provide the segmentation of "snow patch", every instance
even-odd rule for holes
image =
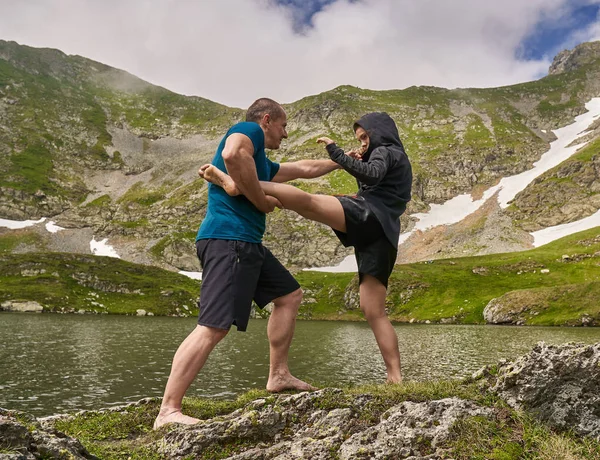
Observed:
[[[600,226],[600,210],[594,214],[578,221],[546,228],[532,233],[531,234],[534,238],[533,244],[535,248],[540,246],[569,235],[585,230]]]
[[[45,226],[47,231],[51,233],[56,233],[61,230],[65,230],[64,228],[57,225],[56,225],[54,221],[51,221],[45,224]]]
[[[107,244],[108,240],[107,237],[101,241],[96,241],[94,237],[90,242],[90,249],[93,255],[104,256],[116,258],[121,258],[114,249],[113,247]]]
[[[28,227],[44,222],[46,218],[42,218],[36,221],[30,220],[20,221],[16,221],[5,219],[0,219],[0,227],[5,227],[11,229],[20,229]]]
[[[177,272],[192,279],[198,280],[202,280],[202,272],[198,272],[182,271]]]

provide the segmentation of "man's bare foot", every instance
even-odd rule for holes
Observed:
[[[402,377],[396,378],[397,377],[393,377],[395,378],[388,376],[385,383],[388,384],[401,384],[402,382]]]
[[[204,165],[199,169],[198,174],[207,181],[224,189],[227,194],[231,196],[236,196],[241,194],[235,183],[229,176],[214,166],[209,164],[206,165]]]
[[[189,425],[197,424],[200,420],[183,414],[181,411],[175,411],[164,415],[159,414],[155,420],[153,427],[154,431],[165,425],[171,423],[175,423]]]
[[[317,390],[317,388],[295,377],[290,374],[289,375],[269,377],[266,387],[267,391],[272,393],[276,393],[287,390],[312,391]]]

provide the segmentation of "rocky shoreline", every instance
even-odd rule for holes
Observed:
[[[360,459],[519,458],[527,454],[527,458],[600,458],[600,345],[567,344],[554,346],[539,342],[528,355],[483,368],[467,380],[364,387],[352,389],[327,388],[313,392],[273,395],[257,392],[248,394],[236,403],[220,409],[213,403],[188,402],[188,409],[203,420],[195,426],[170,425],[156,432],[150,429],[160,401],[154,397],[121,407],[38,419],[16,411],[0,410],[0,459],[68,459],[123,458],[190,459],[226,458],[240,460],[277,459]]]

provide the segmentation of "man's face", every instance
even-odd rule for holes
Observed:
[[[266,119],[263,127],[265,134],[265,147],[269,149],[277,149],[280,147],[282,139],[287,139],[288,135],[286,130],[287,124],[287,118],[285,114],[277,118],[274,118],[269,115],[265,115]]]
[[[356,130],[355,133],[356,138],[361,144],[361,152],[363,153],[367,151],[369,146],[370,140],[367,132],[363,128],[359,126]]]

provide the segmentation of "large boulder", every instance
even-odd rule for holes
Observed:
[[[13,301],[5,301],[0,304],[0,310],[18,312],[33,312],[40,313],[44,311],[44,307],[35,301],[19,300]]]
[[[594,345],[570,344],[555,346],[539,342],[530,353],[515,360],[502,363],[497,367],[497,372],[488,372],[491,368],[485,368],[475,374],[475,378],[487,374],[487,385],[512,407],[526,410],[542,421],[558,429],[568,431],[572,430],[580,435],[589,436],[600,440],[600,342]]]

